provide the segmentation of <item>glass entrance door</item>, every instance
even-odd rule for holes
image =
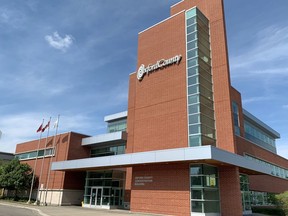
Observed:
[[[91,190],[91,196],[90,203],[91,207],[96,206],[102,206],[103,191],[103,187],[92,187]]]

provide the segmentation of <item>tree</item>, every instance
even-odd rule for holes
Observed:
[[[4,164],[0,167],[0,187],[10,190],[15,190],[15,198],[17,195],[17,191],[28,189],[30,187],[32,178],[32,168],[27,164],[21,164],[19,160],[15,158],[8,163]]]
[[[277,200],[279,206],[285,213],[285,215],[288,215],[288,191],[285,192],[280,194],[279,194],[275,196]]]

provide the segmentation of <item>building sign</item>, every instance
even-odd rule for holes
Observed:
[[[159,60],[154,64],[153,65],[149,64],[146,68],[144,64],[143,64],[140,66],[137,72],[137,78],[140,82],[142,80],[145,74],[150,75],[148,74],[156,71],[160,69],[163,69],[174,64],[179,64],[182,58],[182,56],[181,55],[177,55],[173,57],[168,59],[163,59]]]
[[[145,186],[145,184],[149,183],[153,183],[153,176],[137,176],[135,177],[135,181],[134,185],[137,186]]]

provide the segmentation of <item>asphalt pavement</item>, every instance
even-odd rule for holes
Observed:
[[[39,214],[38,212],[34,210],[21,208],[17,208],[9,206],[3,205],[0,204],[0,216],[39,216]]]
[[[36,206],[32,204],[21,203],[17,202],[0,201],[0,206],[1,212],[4,208],[3,213],[4,211],[8,214],[1,214],[0,212],[0,216],[30,216],[34,215],[43,216],[129,216],[155,216],[155,214],[132,213],[128,210],[124,210],[114,209],[110,210],[98,209],[83,208],[79,206]],[[15,212],[18,211],[13,208],[18,208],[22,209],[21,214],[15,213]],[[24,214],[24,212],[29,212],[30,210],[30,214]],[[31,211],[33,211],[33,214],[31,214]],[[14,213],[13,215],[12,212],[14,212]]]
[[[0,216],[156,216],[156,214],[133,213],[128,210],[124,210],[114,209],[110,210],[98,209],[83,208],[79,206],[36,206],[32,204],[29,204],[17,202],[13,202],[0,200]],[[252,216],[264,216],[266,215],[254,213],[253,212]]]

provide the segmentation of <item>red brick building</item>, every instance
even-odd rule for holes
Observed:
[[[130,75],[128,105],[128,111],[104,117],[108,127],[108,133],[92,137],[71,133],[59,135],[67,138],[57,137],[59,144],[55,152],[51,152],[54,161],[52,165],[51,182],[55,182],[55,186],[45,183],[49,167],[44,168],[41,184],[51,192],[47,194],[53,200],[53,193],[58,195],[59,204],[78,203],[82,198],[84,207],[112,208],[117,207],[129,208],[134,212],[145,212],[169,215],[211,215],[236,216],[251,213],[251,205],[269,205],[269,194],[282,192],[288,189],[288,160],[277,155],[275,141],[281,135],[241,107],[241,94],[231,86],[228,58],[223,5],[222,0],[185,0],[171,6],[171,17],[139,33],[138,50],[138,59],[136,72]],[[36,141],[17,145],[16,153],[19,158],[26,152],[35,150]],[[25,160],[33,164],[36,157]],[[42,156],[37,163],[41,164]],[[36,169],[38,176],[40,171]]]

